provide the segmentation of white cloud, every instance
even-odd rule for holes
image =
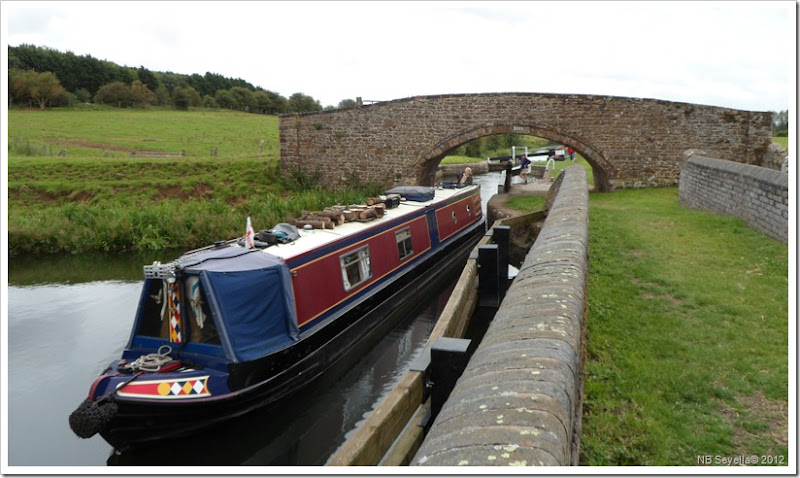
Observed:
[[[109,60],[125,65],[186,74],[212,72],[243,80],[287,96],[300,91],[321,101],[322,105],[333,105],[346,98],[386,100],[425,94],[519,91],[637,96],[758,110],[789,109],[796,85],[796,41],[795,4],[786,2],[212,2],[2,2],[3,16],[10,17],[4,39],[10,46],[29,43]]]

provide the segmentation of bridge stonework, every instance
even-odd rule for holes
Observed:
[[[523,93],[491,93],[419,96],[345,109],[298,115],[283,115],[280,119],[281,173],[320,174],[322,184],[333,187],[353,181],[381,183],[387,185],[433,185],[436,171],[443,157],[462,144],[479,137],[510,133],[542,137],[572,147],[593,166],[596,191],[610,191],[620,188],[678,185],[683,152],[689,149],[701,150],[712,156],[738,162],[762,166],[771,140],[772,113],[748,111],[660,100],[606,96]]]

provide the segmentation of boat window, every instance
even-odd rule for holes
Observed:
[[[200,282],[199,277],[189,275],[185,281],[185,285],[189,327],[191,331],[190,337],[190,341],[208,344],[221,345],[219,336],[209,309],[204,290]]]
[[[149,280],[145,282],[145,289],[144,293],[146,294],[145,304],[138,324],[137,335],[151,337],[158,337],[164,339],[169,339],[170,335],[169,320],[164,320],[168,315],[168,308],[166,304],[166,300],[164,288],[164,281],[160,280]]]
[[[399,257],[401,261],[409,256],[413,255],[413,246],[410,228],[406,228],[396,232],[396,237],[398,248]]]
[[[361,248],[344,255],[340,256],[340,261],[345,291],[349,291],[369,279],[372,275],[370,261],[369,246],[365,246]]]

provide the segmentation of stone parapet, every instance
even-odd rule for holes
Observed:
[[[693,154],[687,159],[681,173],[679,189],[680,202],[682,206],[740,218],[749,226],[768,236],[786,243],[788,242],[788,174],[771,169]]]

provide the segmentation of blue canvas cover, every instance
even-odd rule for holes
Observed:
[[[236,362],[254,360],[286,347],[298,339],[298,329],[288,267],[278,258],[259,250],[236,247],[223,247],[183,257],[178,262],[186,273],[199,275],[210,306],[214,314],[221,319],[222,324],[217,324],[226,353]]]

